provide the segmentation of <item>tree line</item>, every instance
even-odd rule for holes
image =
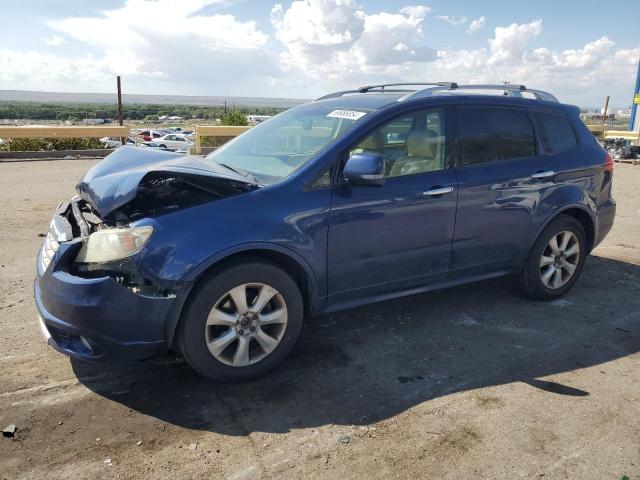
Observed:
[[[32,102],[0,101],[0,119],[12,120],[16,119],[39,120],[54,120],[78,122],[88,118],[117,119],[117,105],[98,103],[66,103]],[[273,107],[229,107],[225,116],[225,108],[216,106],[201,106],[157,104],[124,104],[123,109],[123,115],[126,120],[146,120],[153,121],[163,115],[178,116],[188,119],[219,119],[229,115],[231,111],[237,111],[244,115],[274,115],[281,112],[285,108]]]

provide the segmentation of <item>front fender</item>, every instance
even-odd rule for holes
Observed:
[[[269,251],[278,253],[286,256],[300,266],[305,272],[315,292],[317,291],[318,281],[313,270],[306,260],[300,255],[294,251],[281,245],[269,242],[249,242],[231,247],[216,253],[208,258],[189,273],[186,281],[195,282],[207,271],[215,265],[224,260],[236,254],[260,251]]]
[[[175,308],[173,308],[167,318],[165,329],[165,336],[167,347],[172,345],[176,329],[180,320],[182,311],[192,291],[198,280],[217,264],[237,254],[255,252],[274,252],[285,256],[298,265],[304,270],[309,281],[311,290],[310,295],[312,301],[315,301],[315,296],[318,291],[319,282],[311,267],[305,259],[292,250],[277,244],[266,242],[252,242],[235,246],[219,252],[212,256],[192,270],[187,278],[185,284],[189,286],[181,292],[180,301],[175,303]]]

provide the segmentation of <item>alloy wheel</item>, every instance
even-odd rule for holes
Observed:
[[[580,244],[578,238],[573,232],[566,230],[553,235],[549,241],[542,254],[540,261],[540,274],[543,285],[549,289],[558,289],[565,285],[572,277],[580,261]]]
[[[287,308],[283,296],[271,286],[261,283],[250,283],[237,286],[227,292],[215,303],[208,316],[205,328],[205,339],[210,353],[220,362],[236,367],[247,366],[258,362],[275,350],[283,338],[287,324]]]

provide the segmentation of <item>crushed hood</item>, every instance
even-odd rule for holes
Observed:
[[[189,177],[199,177],[210,178],[220,184],[255,186],[253,182],[245,177],[217,164],[213,161],[198,157],[135,147],[124,146],[119,148],[88,171],[75,188],[82,199],[90,203],[103,218],[108,216],[113,211],[127,204],[136,198],[141,182],[149,175],[183,175]]]

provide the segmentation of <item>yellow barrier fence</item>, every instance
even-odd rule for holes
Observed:
[[[10,140],[14,138],[80,138],[125,137],[129,136],[129,127],[123,126],[23,126],[0,126],[0,138],[7,141],[7,145],[10,149]]]
[[[195,154],[202,154],[202,137],[234,137],[239,135],[252,128],[248,126],[217,126],[197,125],[195,128]]]
[[[125,126],[62,126],[40,126],[36,127],[30,126],[0,126],[0,138],[6,139],[17,138],[78,138],[89,137],[93,138],[110,137],[125,137],[129,136],[129,127]]]
[[[586,125],[589,130],[593,132],[602,132],[602,138],[621,138],[640,144],[640,131],[633,131],[618,129],[610,129],[611,127],[607,125]]]

